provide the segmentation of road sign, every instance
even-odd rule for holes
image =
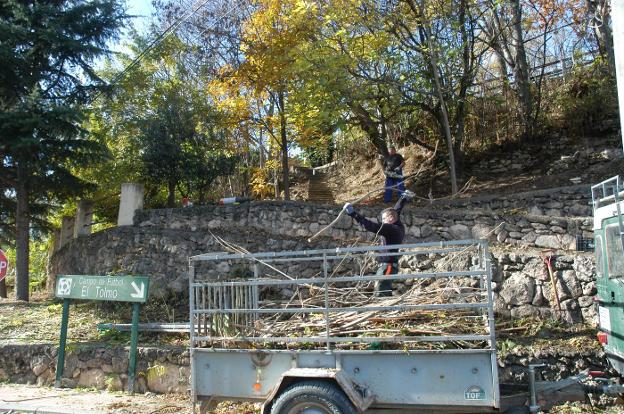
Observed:
[[[57,275],[56,293],[56,297],[67,299],[76,299],[133,302],[137,302],[144,303],[147,298],[149,283],[149,278],[145,276],[106,276],[84,275]]]
[[[4,252],[0,249],[0,281],[4,279],[7,273],[8,267],[8,260]]]

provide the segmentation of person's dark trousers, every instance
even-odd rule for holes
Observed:
[[[375,297],[383,297],[392,296],[392,284],[391,275],[398,273],[398,263],[381,263],[377,271],[376,275],[385,275],[385,278],[375,282]]]
[[[392,201],[393,196],[393,192],[397,189],[399,198],[405,190],[405,185],[404,187],[403,179],[392,178],[390,177],[386,177],[385,186],[386,188],[384,194],[384,202],[388,203]],[[388,188],[392,187],[394,188]]]

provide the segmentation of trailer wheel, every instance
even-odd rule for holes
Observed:
[[[275,401],[271,409],[271,414],[357,414],[356,410],[344,393],[335,385],[329,382],[319,381],[303,381],[291,385],[283,391]]]

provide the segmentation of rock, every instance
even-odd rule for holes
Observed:
[[[434,231],[432,227],[428,225],[423,225],[420,230],[421,232],[421,236],[422,238],[426,238],[434,234]]]
[[[590,282],[595,280],[596,276],[595,271],[595,267],[593,257],[587,255],[579,256],[576,256],[572,266],[575,272],[577,278],[582,281]]]
[[[64,388],[76,388],[77,384],[75,380],[67,378],[61,378],[61,387]]]
[[[106,386],[106,390],[112,392],[117,391],[121,391],[124,389],[124,385],[122,380],[120,376],[116,374],[108,374],[106,380],[105,379]]]
[[[421,236],[421,229],[417,226],[410,226],[407,230],[407,234],[415,238],[420,238]]]
[[[511,309],[511,316],[515,318],[521,318],[535,316],[539,315],[539,312],[537,308],[531,305],[525,304],[527,305],[522,305]]]
[[[583,294],[581,286],[578,280],[574,271],[572,270],[564,270],[561,275],[561,279],[564,284],[563,289],[566,290],[569,295],[573,298],[577,298]]]
[[[78,385],[84,387],[94,387],[98,389],[104,389],[106,386],[105,379],[106,381],[106,375],[100,368],[95,368],[80,372],[81,373],[78,381]]]
[[[593,297],[587,296],[582,296],[578,298],[578,303],[581,308],[584,308],[595,305],[594,304],[594,302]]]
[[[592,281],[582,285],[582,294],[586,296],[592,296],[596,294],[597,290],[595,282]]]
[[[530,244],[534,243],[537,238],[537,234],[533,231],[530,231],[522,237],[522,240],[528,244]]]
[[[545,299],[542,292],[542,287],[543,286],[540,285],[536,286],[536,291],[535,295],[531,304],[538,307],[544,305],[545,301]]]
[[[48,369],[43,372],[37,378],[37,386],[48,386],[52,384],[54,382],[55,378],[53,373]]]
[[[165,363],[161,365],[155,365],[149,368],[147,372],[147,388],[151,391],[159,393],[185,393],[189,382],[190,368],[186,367],[180,367],[176,365],[168,363]]]
[[[451,239],[458,240],[468,239],[472,238],[472,233],[470,229],[465,225],[461,224],[455,224],[449,228],[449,232],[451,237]]]
[[[562,244],[559,236],[551,235],[539,235],[535,241],[535,245],[539,247],[551,248],[556,249],[562,248]]]
[[[531,303],[535,293],[535,280],[521,273],[516,273],[504,281],[500,294],[505,301],[507,303],[511,305],[522,305]]]
[[[598,321],[597,314],[595,308],[596,307],[591,306],[589,307],[585,307],[581,308],[581,313],[584,321],[592,326],[596,326],[598,325]]]
[[[502,230],[497,236],[497,240],[499,243],[503,243],[505,242],[507,238],[509,233],[505,230]]]
[[[47,362],[41,361],[43,362],[41,362],[37,364],[32,368],[33,372],[36,376],[40,376],[42,373],[48,369],[49,365]]]

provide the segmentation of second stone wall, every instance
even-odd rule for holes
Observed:
[[[110,229],[85,237],[78,238],[69,243],[51,258],[49,288],[54,285],[55,276],[61,274],[114,274],[125,273],[151,276],[149,297],[151,301],[166,301],[181,312],[187,311],[188,291],[188,258],[193,255],[226,250],[223,241],[235,244],[252,252],[294,250],[310,250],[357,244],[367,245],[372,241],[372,234],[364,231],[348,216],[343,217],[333,226],[312,242],[306,240],[331,222],[341,212],[337,206],[321,206],[292,202],[253,202],[236,205],[140,211],[135,215],[135,225]],[[567,320],[593,322],[592,296],[595,292],[593,258],[591,254],[574,251],[576,236],[592,237],[591,218],[556,218],[544,216],[487,214],[480,212],[430,211],[407,205],[401,217],[406,227],[406,243],[463,239],[488,239],[493,247],[494,285],[497,312],[514,316],[559,316]],[[558,249],[554,263],[556,284],[553,288],[540,252],[542,248]],[[358,208],[365,216],[374,217],[380,214],[381,208]],[[557,308],[553,293],[556,288],[561,304],[561,311]],[[518,253],[505,253],[511,244]]]

